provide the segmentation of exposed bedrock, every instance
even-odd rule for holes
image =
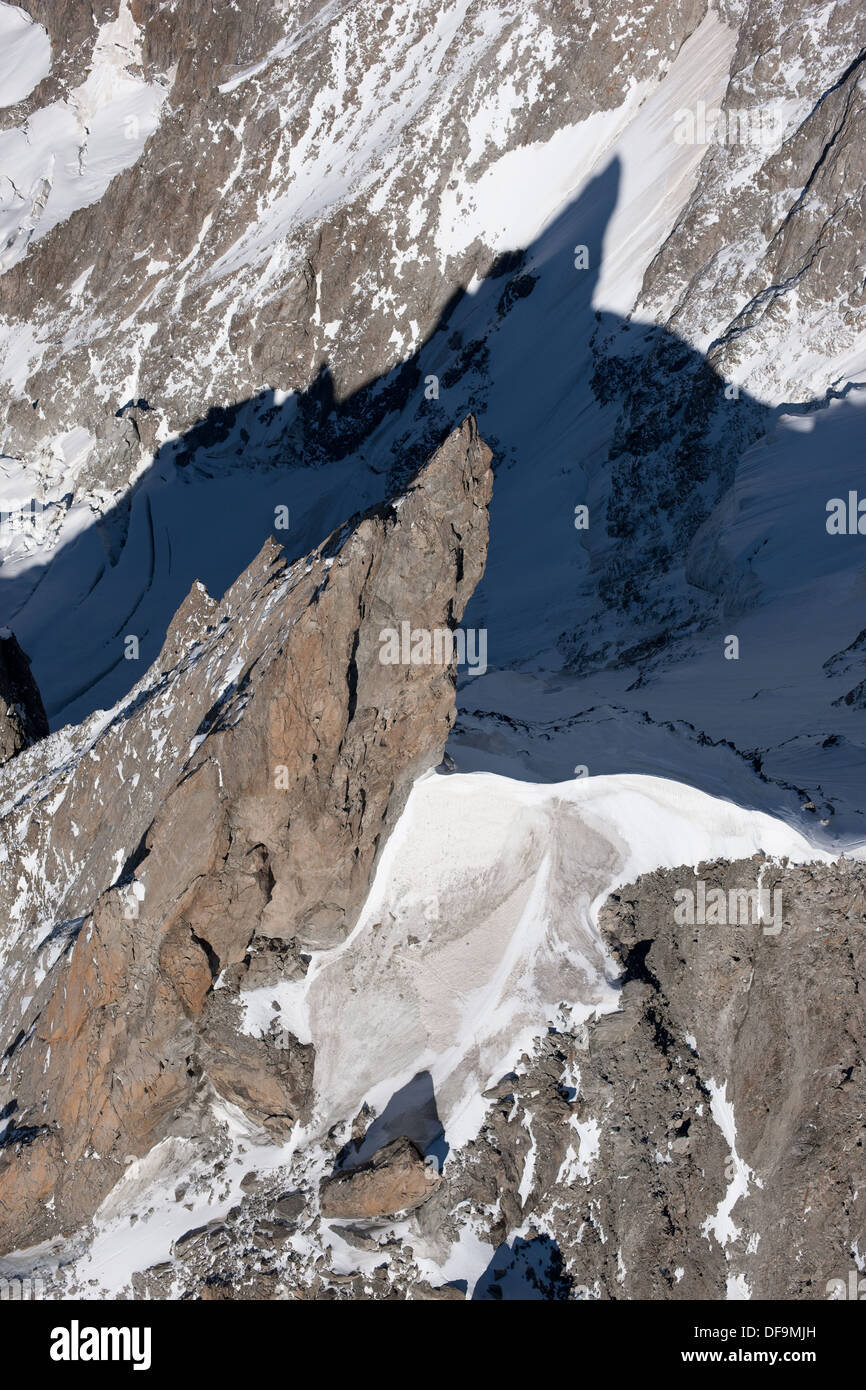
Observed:
[[[165,1135],[197,1131],[214,1091],[277,1136],[288,1132],[309,1098],[315,1051],[280,1029],[245,1028],[244,1003],[251,989],[304,973],[310,949],[336,946],[353,926],[379,854],[416,778],[441,760],[454,715],[455,662],[383,664],[380,632],[405,622],[428,631],[455,627],[485,564],[492,457],[469,418],[435,453],[403,497],[348,522],[314,553],[290,567],[271,541],[218,605],[196,586],[171,626],[161,658],[94,739],[94,722],[51,736],[42,759],[65,750],[62,768],[24,786],[0,831],[10,846],[27,802],[29,840],[4,867],[3,883],[27,923],[6,945],[5,1129],[0,1137],[0,1203],[5,1251],[72,1229],[91,1214],[132,1157],[142,1156]],[[38,912],[38,894],[14,897],[24,858],[36,848],[35,864],[65,865],[66,879],[55,884],[53,919]],[[30,997],[19,1024],[11,1000]]]

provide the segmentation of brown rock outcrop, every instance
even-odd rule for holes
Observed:
[[[435,1170],[427,1166],[418,1148],[405,1136],[396,1139],[379,1150],[369,1162],[332,1177],[322,1184],[321,1205],[323,1214],[328,1217],[373,1219],[415,1209],[430,1197],[438,1180]]]
[[[9,1002],[27,1000],[19,1026],[8,1010],[7,1127],[0,1136],[0,1204],[4,1251],[73,1229],[97,1207],[128,1161],[204,1114],[214,1089],[264,1126],[284,1132],[303,1111],[310,1091],[314,1052],[280,1028],[262,1037],[247,1031],[240,987],[252,958],[271,967],[303,968],[304,948],[336,945],[352,927],[384,843],[417,776],[440,761],[454,716],[455,664],[382,664],[380,633],[386,627],[454,627],[484,567],[492,477],[489,453],[470,418],[437,451],[404,496],[347,523],[313,554],[288,569],[280,548],[270,541],[217,607],[196,588],[149,675],[111,719],[64,731],[45,746],[64,755],[35,791],[22,781],[29,836],[0,881],[21,920],[39,931],[43,979],[34,971],[32,938],[25,929],[5,940]],[[66,875],[51,885],[56,924],[46,937],[38,905],[14,896],[27,850],[44,866],[48,840]],[[17,804],[0,828],[8,846],[21,813]]]

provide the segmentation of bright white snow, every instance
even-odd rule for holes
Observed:
[[[614,888],[656,868],[692,865],[715,857],[747,858],[759,850],[796,861],[829,859],[783,823],[665,779],[626,775],[580,779],[552,786],[531,784],[484,773],[447,777],[431,774],[416,782],[403,815],[385,849],[367,904],[352,935],[340,949],[316,954],[306,979],[306,1018],[316,1049],[317,1135],[367,1101],[379,1111],[420,1072],[429,1071],[447,1142],[460,1146],[475,1132],[484,1106],[479,1093],[502,1076],[563,1004],[577,1020],[616,1007],[615,966],[608,958],[596,926],[596,911]],[[591,1161],[591,1133],[581,1135],[581,1159]]]
[[[51,47],[47,31],[17,6],[0,2],[0,108],[12,106],[23,100],[49,72],[51,64]]]
[[[135,163],[158,122],[159,112],[168,90],[167,84],[146,82],[129,70],[140,60],[140,37],[125,0],[116,20],[100,27],[88,76],[67,98],[36,111],[24,125],[0,132],[0,240],[5,248],[0,259],[0,270],[6,270],[24,255],[31,241],[39,238],[78,209],[98,201],[115,175]]]

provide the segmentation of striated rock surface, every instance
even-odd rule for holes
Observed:
[[[434,329],[456,286],[489,269],[499,248],[488,245],[493,228],[454,237],[454,172],[476,181],[506,152],[547,138],[596,112],[616,109],[636,83],[657,82],[707,11],[702,0],[673,8],[655,0],[623,32],[617,0],[602,0],[591,33],[560,6],[481,0],[466,8],[429,0],[380,7],[341,2],[328,7],[245,0],[224,13],[199,0],[109,0],[86,22],[74,3],[26,0],[23,8],[48,30],[54,56],[50,75],[5,118],[12,129],[52,102],[71,99],[91,74],[110,66],[165,92],[146,142],[124,141],[131,153],[100,198],[72,183],[71,216],[55,220],[50,177],[47,204],[26,184],[10,208],[11,243],[1,263],[10,337],[24,322],[36,335],[12,385],[0,393],[0,416],[12,452],[31,455],[53,433],[84,427],[98,445],[84,462],[79,484],[117,487],[155,446],[162,423],[181,433],[208,410],[278,387],[301,390],[327,368],[342,399],[394,366]],[[86,275],[87,314],[73,302],[74,342],[60,344],[70,306],[66,291]],[[317,450],[318,421],[314,413],[296,444]],[[87,170],[92,139],[84,119],[79,163]],[[487,132],[488,112],[504,100],[503,118]],[[389,403],[366,402],[371,418]],[[546,54],[546,72],[539,76],[537,53]]]
[[[695,877],[691,870],[660,870],[615,893],[602,908],[599,925],[623,969],[619,1009],[578,1029],[556,1028],[503,1081],[477,1141],[470,1144],[422,1214],[431,1227],[467,1199],[485,1211],[479,1226],[496,1252],[475,1297],[500,1297],[504,1278],[518,1281],[508,1297],[540,1296],[530,1277],[540,1267],[545,1297],[825,1299],[827,1282],[854,1267],[866,1225],[862,1175],[866,1139],[862,1045],[866,1024],[862,991],[866,882],[863,865],[843,862],[837,866],[764,864],[762,883],[782,894],[783,915],[778,935],[754,925],[678,925],[674,920],[675,892]],[[735,889],[757,878],[761,859],[698,866],[708,888]],[[535,1151],[529,1188],[523,1180],[529,1149]],[[515,1241],[512,1232],[534,1230]]]
[[[34,1243],[89,1216],[129,1163],[165,1137],[207,1128],[204,1111],[215,1092],[275,1135],[287,1133],[308,1099],[315,1050],[274,1021],[270,1029],[246,1020],[243,989],[248,972],[255,988],[303,973],[311,951],[343,941],[366,894],[379,853],[416,777],[440,761],[454,714],[455,665],[382,664],[380,630],[403,622],[429,629],[455,626],[484,566],[492,457],[469,419],[443,443],[402,498],[347,523],[315,552],[291,567],[271,541],[218,605],[197,587],[173,623],[160,658],[122,707],[50,737],[4,780],[0,887],[5,919],[2,984],[5,1025],[0,1183],[3,1249]]]
[[[835,0],[818,14],[808,0],[649,2],[638,11],[604,0],[586,17],[546,0],[400,0],[388,5],[238,2],[226,14],[196,0],[105,0],[91,18],[69,2],[26,1],[51,50],[51,69],[26,97],[0,112],[3,311],[0,315],[0,508],[13,524],[0,538],[0,605],[29,653],[54,727],[115,704],[134,682],[122,645],[130,632],[150,665],[194,576],[221,594],[249,561],[275,504],[293,511],[285,541],[291,560],[307,552],[346,514],[382,498],[470,410],[503,456],[491,559],[479,598],[499,659],[461,712],[461,764],[504,770],[507,763],[554,782],[574,771],[658,770],[788,816],[809,802],[837,847],[863,837],[866,815],[848,769],[863,757],[862,705],[826,666],[860,631],[858,549],[822,531],[827,500],[858,488],[864,370],[863,15],[857,0]],[[796,660],[777,683],[792,624],[803,625]],[[729,633],[741,639],[740,666],[719,666]]]
[[[0,1246],[62,1293],[203,1297],[427,1299],[820,1297],[864,1262],[862,864],[805,861],[818,844],[851,849],[864,838],[862,463],[866,27],[858,0],[599,2],[584,13],[554,0],[395,0],[391,3],[167,0],[22,0],[29,54],[0,113],[0,614],[32,657],[41,699],[16,638],[0,641]],[[490,639],[490,670],[463,685],[449,777],[414,780],[438,761],[454,719],[454,667],[380,663],[381,629],[453,627],[476,584],[474,620]],[[786,913],[777,936],[751,926],[680,926],[671,899],[697,863],[710,886],[781,885]],[[479,432],[499,456],[495,526],[486,563],[490,460]],[[827,528],[831,499],[849,499],[849,526]],[[806,847],[780,848],[781,822],[804,828]],[[442,815],[418,788],[450,787]],[[675,779],[647,792],[632,772]],[[260,540],[278,516],[283,550]],[[713,794],[686,807],[684,782]],[[759,806],[778,820],[742,823]]]

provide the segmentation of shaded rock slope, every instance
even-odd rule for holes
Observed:
[[[41,697],[31,671],[28,657],[22,650],[13,633],[6,627],[0,630],[0,764],[48,734],[48,723]]]
[[[25,45],[0,120],[0,1273],[38,1272],[54,1294],[130,1292],[165,1298],[814,1298],[864,1264],[862,864],[831,856],[864,852],[866,750],[862,532],[826,527],[829,499],[860,497],[865,389],[866,25],[858,0],[651,0],[639,9],[604,0],[585,11],[547,0],[303,1],[25,0],[0,9],[0,56],[12,23]],[[710,886],[781,885],[782,927],[677,925],[671,899],[696,867]],[[381,629],[451,627],[484,629],[487,671],[459,684],[453,665],[382,665]],[[460,777],[429,776],[447,743]],[[284,549],[260,542],[281,510]],[[498,457],[489,551],[490,452]]]
[[[284,1135],[305,1108],[314,1052],[287,1033],[255,1039],[244,1032],[239,996],[249,978],[257,985],[304,971],[311,950],[343,941],[365,897],[376,860],[415,778],[440,761],[454,716],[455,665],[382,664],[379,631],[404,621],[427,630],[455,626],[484,566],[492,479],[489,453],[470,418],[438,450],[403,497],[348,523],[292,568],[272,541],[218,604],[196,586],[175,618],[158,661],[122,707],[52,736],[14,762],[2,787],[0,893],[3,909],[3,1130],[0,1134],[0,1211],[6,1251],[73,1228],[92,1213],[129,1163],[166,1136],[203,1128],[203,1109],[214,1091],[271,1132]]]
[[[578,1029],[554,1028],[499,1086],[482,1132],[427,1210],[454,1208],[461,1199],[478,1203],[478,1229],[498,1248],[477,1297],[544,1297],[826,1299],[828,1282],[860,1266],[866,1232],[866,1130],[862,1042],[866,1028],[863,991],[866,872],[861,864],[781,866],[757,859],[698,866],[706,885],[729,891],[761,874],[766,889],[779,889],[784,907],[778,935],[754,925],[677,925],[673,918],[675,895],[692,873],[662,869],[613,894],[601,911],[600,927],[622,969],[619,1009]],[[544,1252],[538,1283],[522,1245]],[[528,1151],[538,1154],[524,1181]],[[568,1277],[552,1280],[559,1264]]]
[[[760,873],[767,889],[782,891],[784,907],[778,935],[749,926],[675,925],[674,895],[688,879],[680,868],[649,873],[609,897],[600,914],[601,930],[620,967],[618,1009],[576,1026],[567,1008],[487,1091],[478,1134],[424,1174],[418,1153],[406,1138],[394,1140],[358,1166],[324,1178],[319,1194],[296,1168],[290,1193],[285,1172],[250,1174],[227,1217],[175,1244],[174,1260],[134,1276],[138,1295],[206,1298],[567,1300],[582,1299],[827,1299],[829,1286],[860,1268],[866,1233],[862,1039],[866,1025],[862,990],[866,871],[861,863],[787,865],[760,857],[698,865],[708,888],[736,889]],[[375,1119],[369,1110],[356,1117],[352,1149],[359,1153]]]

